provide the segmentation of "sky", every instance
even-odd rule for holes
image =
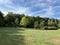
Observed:
[[[60,0],[0,0],[0,11],[2,11],[5,15],[9,12],[17,13],[22,14],[28,15],[31,16],[35,16],[46,17],[53,18],[60,19]]]

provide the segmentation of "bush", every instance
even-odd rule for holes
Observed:
[[[46,27],[45,30],[57,30],[59,28],[55,27]]]

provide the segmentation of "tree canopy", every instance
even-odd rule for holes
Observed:
[[[18,26],[22,27],[35,28],[45,29],[52,28],[56,28],[56,29],[60,28],[60,20],[59,19],[49,18],[45,18],[47,17],[43,18],[39,16],[34,17],[36,16],[28,16],[24,14],[15,14],[11,12],[8,12],[8,15],[7,13],[5,17],[1,11],[0,12],[0,27],[4,27],[5,26],[10,27],[14,26],[12,27]]]

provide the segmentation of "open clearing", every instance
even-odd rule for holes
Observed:
[[[42,30],[36,29],[22,28],[10,28],[6,27],[8,28],[0,28],[0,45],[60,45],[60,30],[59,29],[57,30]]]

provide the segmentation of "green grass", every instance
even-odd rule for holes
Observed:
[[[57,30],[44,30],[36,29],[22,28],[0,28],[0,45],[60,45],[60,30],[59,29]]]

